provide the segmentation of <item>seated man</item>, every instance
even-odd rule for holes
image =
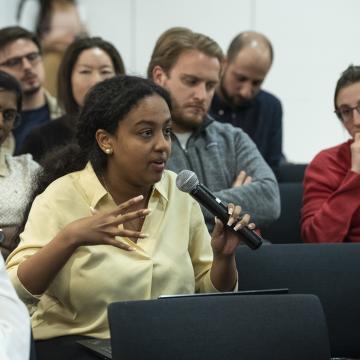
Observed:
[[[13,76],[20,82],[23,94],[23,99],[21,117],[21,123],[13,131],[15,138],[15,154],[17,154],[23,142],[30,130],[49,121],[52,119],[60,116],[61,112],[57,104],[56,99],[50,96],[43,87],[44,77],[45,77],[40,45],[35,35],[28,31],[17,26],[0,29],[0,70],[8,73]],[[14,152],[12,144],[9,149],[9,152]]]
[[[215,89],[218,83],[223,59],[222,50],[216,42],[208,37],[185,28],[172,28],[161,35],[156,44],[148,68],[148,77],[169,91],[172,98],[172,108],[171,113],[173,121],[172,153],[168,163],[168,168],[176,172],[186,169],[194,171],[197,175],[200,181],[225,202],[234,202],[241,205],[243,212],[251,213],[253,220],[259,228],[267,225],[279,217],[280,207],[278,186],[273,173],[249,137],[241,129],[215,121],[207,114]],[[209,229],[213,227],[213,217],[208,212],[204,211],[206,221]]]
[[[274,96],[260,88],[271,66],[273,59],[273,49],[271,43],[264,35],[254,32],[244,32],[236,36],[232,41],[229,47],[219,86],[217,88],[211,106],[210,114],[218,121],[229,123],[244,130],[256,144],[261,154],[272,169],[276,171],[280,163],[284,158],[282,151],[282,107],[280,101]]]

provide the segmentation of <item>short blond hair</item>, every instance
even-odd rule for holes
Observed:
[[[210,57],[216,57],[221,65],[224,59],[224,55],[222,50],[216,41],[207,36],[200,33],[196,33],[189,29],[184,27],[173,27],[164,32],[158,39],[154,48],[147,71],[148,78],[152,79],[152,73],[155,66],[160,66],[167,74],[175,64],[181,54],[186,51],[191,50],[197,50]]]

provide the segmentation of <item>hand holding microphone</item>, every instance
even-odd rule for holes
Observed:
[[[229,230],[232,234],[236,234],[244,243],[252,249],[256,249],[260,247],[262,243],[262,239],[253,229],[249,229],[246,225],[239,228],[238,224],[246,224],[249,219],[245,217],[236,222],[232,219],[236,219],[240,213],[241,208],[238,206],[234,207],[230,206],[233,210],[233,214],[229,217],[233,220],[227,225],[229,218],[228,208],[215,196],[202,184],[200,184],[198,178],[194,172],[187,170],[183,170],[178,175],[176,181],[177,187],[182,191],[188,193],[196,200],[214,215],[221,220],[224,225],[225,229]],[[215,226],[215,232],[219,232],[219,224]]]

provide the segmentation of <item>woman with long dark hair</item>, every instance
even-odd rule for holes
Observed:
[[[66,114],[62,117],[46,124],[35,129],[27,136],[19,153],[28,153],[32,154],[35,160],[41,162],[47,153],[55,148],[69,143],[73,141],[75,137],[76,122],[86,94],[91,87],[103,80],[117,75],[121,75],[125,73],[125,68],[121,56],[112,44],[98,37],[77,39],[68,48],[65,53],[60,66],[58,76],[58,102]]]

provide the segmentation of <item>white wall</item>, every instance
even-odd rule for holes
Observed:
[[[282,101],[284,109],[284,151],[289,160],[297,162],[309,162],[320,149],[334,145],[346,139],[347,135],[334,115],[332,102],[335,83],[340,74],[350,63],[359,64],[359,52],[357,44],[360,33],[358,18],[360,11],[360,0],[355,0],[216,0],[81,0],[86,9],[88,26],[93,35],[100,35],[115,44],[123,56],[128,72],[144,75],[155,41],[162,32],[172,26],[185,26],[213,37],[225,50],[233,36],[242,30],[254,29],[265,33],[273,43],[275,51],[275,62],[264,84],[264,88],[276,94]],[[1,9],[7,9],[0,12],[0,27],[14,23],[16,0],[0,0]]]

